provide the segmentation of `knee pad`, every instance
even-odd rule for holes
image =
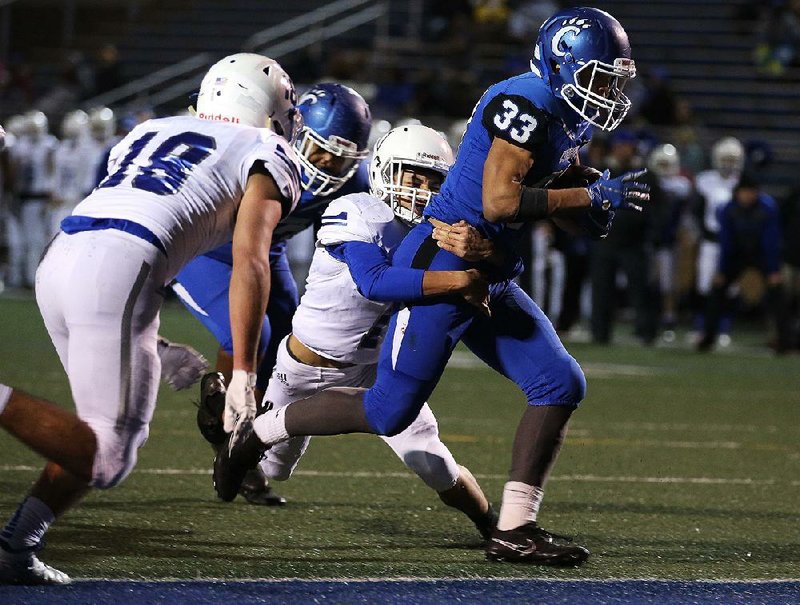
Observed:
[[[586,381],[585,376],[578,362],[570,356],[566,355],[555,360],[549,365],[545,374],[539,376],[525,385],[521,385],[526,395],[529,405],[560,405],[572,407],[577,407],[586,396]]]
[[[97,448],[93,466],[91,486],[100,489],[106,489],[114,487],[123,481],[133,469],[137,461],[138,450],[145,442],[149,434],[149,428],[146,424],[134,429],[129,428],[119,429],[112,427],[106,427],[100,428],[93,426],[97,442]]]
[[[408,428],[393,437],[383,437],[385,441],[408,468],[414,472],[430,487],[439,493],[452,487],[456,482],[460,474],[460,470],[452,454],[440,439],[436,419],[426,403],[416,418]]]
[[[379,374],[375,385],[366,392],[364,398],[365,415],[371,427],[377,434],[385,436],[394,436],[408,428],[418,415],[431,389],[428,383],[396,371],[392,371],[385,374]]]

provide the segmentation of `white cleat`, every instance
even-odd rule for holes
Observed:
[[[159,336],[158,341],[158,353],[161,360],[161,379],[170,385],[174,391],[186,389],[198,382],[208,368],[208,363],[204,356],[189,345],[174,343],[164,338]]]
[[[66,574],[42,562],[34,552],[12,553],[0,548],[0,584],[35,585],[62,585],[71,583],[71,578]]]

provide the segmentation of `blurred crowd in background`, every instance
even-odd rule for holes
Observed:
[[[634,105],[623,127],[612,133],[598,133],[581,155],[581,163],[614,173],[648,167],[652,199],[642,212],[618,212],[611,234],[601,242],[566,234],[547,221],[534,225],[522,252],[528,268],[519,280],[565,336],[585,337],[596,343],[613,343],[615,324],[621,319],[643,345],[686,342],[702,350],[730,345],[739,322],[765,326],[763,343],[782,353],[800,348],[800,186],[770,196],[766,177],[773,152],[764,141],[709,135],[694,115],[690,102],[672,89],[669,71],[657,65],[643,65],[627,92]],[[44,88],[23,56],[15,56],[0,68],[0,117],[9,137],[0,161],[0,281],[5,289],[31,289],[39,257],[64,215],[98,183],[111,147],[136,124],[151,117],[178,112],[178,108],[151,108],[146,101],[124,107],[85,107],[85,101],[127,83],[125,59],[114,43],[105,43],[92,58],[76,51],[65,51],[62,65]],[[317,48],[299,52],[280,60],[301,91],[315,82],[330,80],[350,84],[369,101],[374,118],[372,141],[397,124],[419,121],[444,131],[455,149],[474,105],[488,84],[527,70],[530,52],[539,24],[560,7],[554,1],[442,0],[426,3],[421,33],[413,51],[429,58],[414,69],[402,69],[396,48],[390,60],[379,61],[380,39],[374,49],[337,48],[333,43],[322,61]],[[741,3],[731,17],[758,34],[752,60],[756,72],[767,77],[783,77],[787,68],[797,65],[800,40],[800,0]],[[314,249],[312,232],[291,241],[290,254],[296,271],[302,275]],[[497,43],[497,60],[478,64],[473,55],[478,41]]]

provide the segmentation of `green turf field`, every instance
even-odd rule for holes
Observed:
[[[223,504],[215,500],[210,474],[211,451],[194,428],[193,391],[178,394],[162,389],[151,432],[136,470],[120,488],[96,493],[54,526],[42,558],[77,578],[200,578],[499,577],[739,579],[800,578],[800,357],[775,358],[753,344],[715,355],[699,356],[685,347],[644,349],[633,344],[605,348],[573,343],[568,347],[585,369],[589,384],[587,401],[575,416],[539,518],[544,527],[573,535],[594,554],[581,569],[556,570],[485,563],[476,532],[468,521],[440,504],[434,493],[408,473],[382,441],[366,435],[316,439],[291,482],[278,486],[290,503],[282,509],[265,509],[242,502]],[[444,439],[460,462],[470,468],[497,506],[505,478],[513,432],[525,401],[512,384],[480,366],[466,350],[459,350],[431,401]],[[63,403],[69,402],[65,377],[32,300],[0,299],[0,380]],[[2,432],[0,436],[0,517],[5,524],[42,461]],[[162,314],[164,336],[191,343],[213,358],[212,338],[180,307],[169,305]]]

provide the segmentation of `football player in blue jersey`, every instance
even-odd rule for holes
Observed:
[[[270,252],[271,288],[269,301],[261,332],[256,390],[258,401],[265,389],[275,362],[278,344],[291,330],[291,320],[299,302],[297,286],[292,275],[286,253],[287,240],[315,223],[335,194],[340,195],[368,191],[369,185],[364,160],[368,154],[368,141],[371,124],[370,110],[363,98],[351,88],[337,83],[319,83],[300,98],[298,105],[304,121],[304,126],[295,142],[302,168],[302,195],[296,209],[279,223],[274,232]],[[188,309],[215,337],[220,346],[216,366],[218,371],[204,376],[201,382],[201,398],[224,397],[225,386],[231,377],[233,344],[229,306],[229,287],[232,264],[231,244],[229,243],[194,259],[182,269],[171,287]],[[281,505],[286,501],[274,494],[258,471],[254,470],[248,476],[240,492],[252,504]]]
[[[615,210],[640,208],[649,196],[640,178],[644,172],[625,174],[616,178],[577,165],[579,149],[589,141],[594,126],[610,132],[622,122],[631,104],[622,88],[636,74],[627,35],[617,20],[607,13],[593,8],[568,8],[548,19],[540,29],[529,72],[492,85],[477,103],[460,144],[457,157],[441,189],[424,210],[426,220],[413,227],[393,256],[393,265],[429,270],[461,270],[477,267],[485,272],[490,282],[489,315],[449,296],[404,306],[392,317],[382,350],[375,385],[362,393],[329,390],[254,418],[241,417],[214,471],[221,481],[252,462],[259,450],[297,435],[321,435],[361,432],[395,435],[407,427],[435,387],[457,342],[461,341],[491,367],[518,385],[528,400],[513,442],[511,474],[504,488],[499,523],[485,552],[489,560],[568,566],[582,565],[590,551],[567,542],[539,527],[536,521],[546,481],[566,433],[568,420],[585,395],[585,379],[579,364],[565,349],[545,315],[519,287],[479,255],[463,260],[450,252],[452,240],[466,236],[462,218],[500,249],[511,246],[525,223],[549,217],[564,229],[585,231],[599,238],[608,233]]]

